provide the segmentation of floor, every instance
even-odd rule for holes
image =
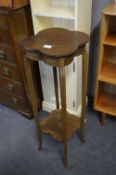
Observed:
[[[63,166],[62,155],[62,143],[57,142],[52,139],[49,135],[44,135],[44,140],[43,151],[38,151],[37,140],[37,136],[34,121],[23,118],[20,114],[4,106],[0,105],[0,175],[116,175],[116,118],[111,117],[107,117],[106,124],[105,126],[101,126],[99,122],[99,113],[93,111],[90,106],[87,110],[86,140],[86,143],[82,144],[79,138],[79,133],[77,132],[74,136],[69,142],[68,147],[68,153],[69,164],[66,170]],[[39,116],[43,117],[48,114],[45,112],[41,111]]]

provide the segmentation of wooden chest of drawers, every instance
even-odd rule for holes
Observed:
[[[23,114],[29,119],[32,115],[32,111],[31,106],[27,97],[28,95],[25,88],[26,84],[24,82],[23,78],[25,75],[24,67],[23,63],[24,55],[23,53],[22,55],[21,42],[28,37],[33,34],[31,17],[29,3],[25,3],[22,7],[20,3],[20,8],[15,8],[15,9],[7,7],[0,6],[0,103],[5,104],[19,111]]]

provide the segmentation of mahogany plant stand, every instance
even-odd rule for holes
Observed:
[[[63,141],[64,149],[64,166],[67,166],[67,142],[73,135],[77,129],[80,129],[81,139],[84,143],[85,137],[85,121],[86,99],[87,88],[88,62],[88,58],[85,46],[88,41],[88,37],[85,33],[73,31],[70,31],[66,29],[60,28],[49,28],[38,33],[36,36],[32,37],[24,42],[24,46],[26,51],[25,64],[26,75],[30,97],[30,102],[31,102],[36,126],[38,131],[39,145],[39,149],[43,148],[42,147],[42,133],[44,132],[49,134],[58,141]],[[57,109],[51,112],[47,118],[40,123],[38,119],[38,108],[35,90],[35,86],[31,66],[32,61],[38,61],[41,60],[46,64],[53,67],[54,81],[55,87],[56,105]],[[73,60],[74,56],[78,56],[82,55],[83,74],[82,83],[82,110],[80,118],[67,112],[66,107],[66,87],[65,70],[65,66],[70,64]],[[61,108],[59,109],[58,84],[57,79],[58,79],[56,71],[56,67],[60,68],[59,69],[60,89],[61,104]]]

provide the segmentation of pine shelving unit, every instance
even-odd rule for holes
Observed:
[[[98,66],[98,70],[96,82],[95,98],[94,103],[94,108],[102,113],[102,119],[101,117],[102,124],[104,124],[106,115],[107,114],[111,115],[116,117],[116,7],[115,3],[112,3],[109,5],[103,11],[101,23],[100,40],[99,53]]]

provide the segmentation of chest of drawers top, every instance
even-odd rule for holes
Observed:
[[[29,0],[0,0],[0,7],[2,7],[12,9],[17,9],[22,7],[28,4],[29,4]]]

